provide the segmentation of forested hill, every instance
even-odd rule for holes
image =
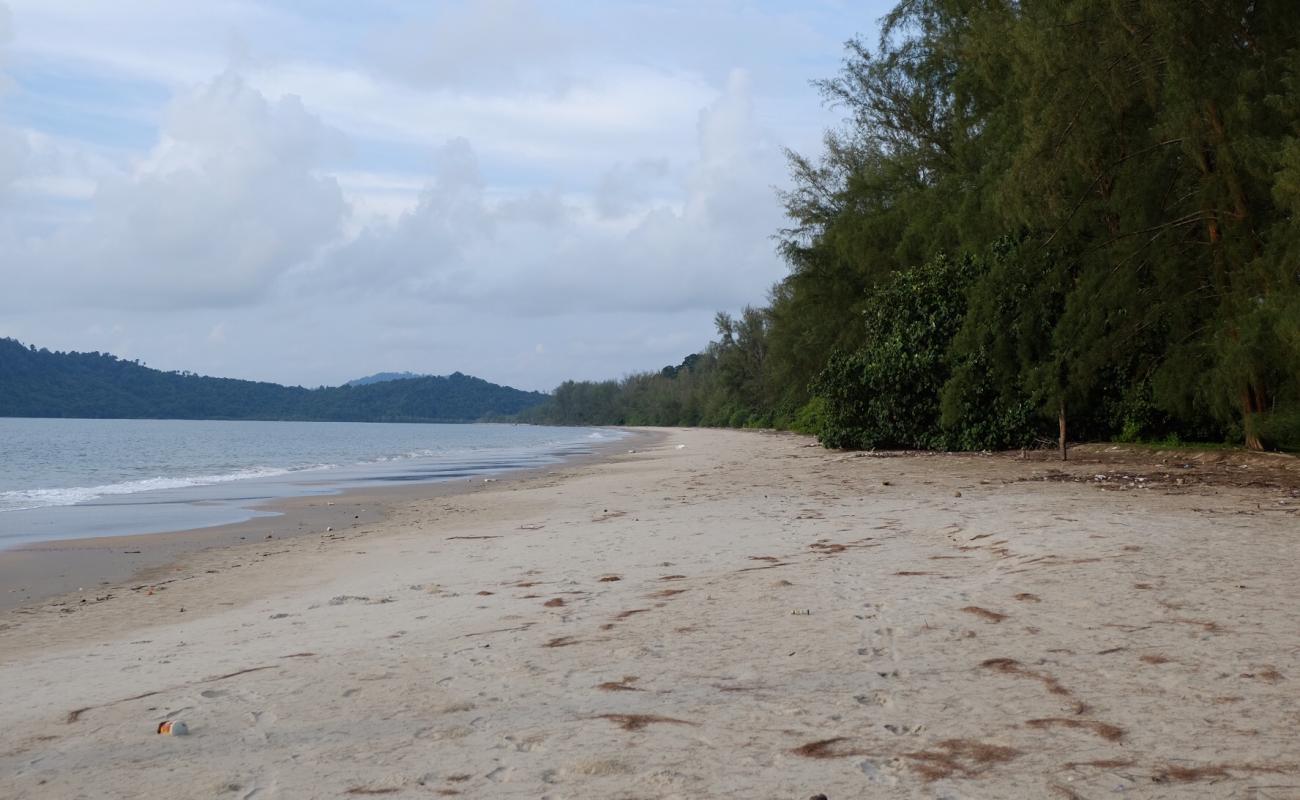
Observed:
[[[428,377],[432,376],[414,373],[408,371],[404,372],[381,372],[348,381],[343,385],[350,386],[360,386],[389,381]]]
[[[53,352],[28,346],[11,339],[0,339],[0,417],[39,417],[292,420],[406,422],[464,422],[513,416],[544,401],[547,395],[505,387],[458,373],[351,386],[310,389],[260,382],[160,371],[104,353]]]
[[[784,196],[788,220],[776,235],[790,274],[770,291],[768,306],[718,317],[718,340],[680,366],[603,383],[565,383],[532,419],[671,424],[791,426],[815,432],[831,446],[972,449],[1021,447],[1046,439],[1232,442],[1254,448],[1300,449],[1300,16],[1295,4],[1232,0],[1056,0],[1049,2],[906,0],[885,15],[877,42],[850,41],[841,72],[816,83],[845,122],[826,134],[822,152],[790,155],[792,187]]]

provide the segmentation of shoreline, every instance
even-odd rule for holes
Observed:
[[[1300,461],[1233,456],[1195,460],[1094,448],[1067,464],[1005,454],[932,455],[825,451],[803,436],[752,431],[670,429],[652,446],[466,492],[391,503],[385,520],[348,530],[197,551],[105,601],[0,612],[0,685],[6,686],[5,726],[0,726],[0,795],[17,799],[188,794],[238,797],[461,796],[513,798],[720,797],[1040,798],[1054,796],[1251,796],[1300,781],[1300,699],[1293,690],[1300,551]],[[158,736],[158,723],[185,720],[189,737]]]
[[[252,517],[238,522],[147,533],[48,540],[0,548],[0,612],[61,600],[80,603],[82,596],[93,601],[113,588],[144,581],[161,573],[177,561],[195,553],[218,548],[248,548],[307,535],[350,531],[384,523],[392,506],[466,493],[494,484],[524,480],[559,469],[599,461],[637,442],[648,447],[663,436],[631,428],[618,428],[629,436],[615,441],[593,443],[590,453],[566,457],[551,465],[506,470],[495,474],[445,480],[341,488],[330,492],[268,499],[248,505]]]

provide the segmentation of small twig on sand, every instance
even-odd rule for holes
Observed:
[[[266,665],[245,669],[167,688],[167,689],[156,690],[106,703],[78,708],[68,713],[65,723],[70,724],[78,721],[83,714],[89,711],[146,698],[188,686],[215,682],[258,671],[275,668],[280,665]]]

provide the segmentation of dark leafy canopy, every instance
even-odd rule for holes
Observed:
[[[790,223],[779,237],[791,274],[772,290],[770,307],[719,319],[719,338],[688,367],[607,384],[596,421],[786,425],[816,429],[829,445],[1005,448],[1054,433],[1059,419],[1079,438],[1236,440],[1252,447],[1300,448],[1300,44],[1300,16],[1290,4],[1235,0],[905,0],[884,18],[879,43],[850,42],[841,74],[817,85],[846,118],[816,158],[790,153],[794,187],[785,197]],[[538,417],[568,418],[553,405]]]
[[[1026,403],[1018,392],[1002,398],[988,379],[988,355],[976,349],[954,354],[953,341],[967,314],[966,293],[985,271],[982,261],[969,256],[959,261],[940,255],[918,268],[900,270],[876,290],[863,318],[867,344],[853,351],[833,353],[812,389],[823,401],[819,431],[823,442],[830,447],[951,449],[995,448],[1026,444],[1031,435]],[[948,414],[941,413],[941,396],[948,402]],[[965,382],[953,380],[958,370]]]
[[[11,339],[0,339],[0,416],[39,417],[231,419],[403,422],[461,422],[508,417],[545,401],[546,395],[504,387],[458,373],[445,377],[419,377],[358,386],[326,387],[312,390],[269,383],[207,377],[156,370],[101,353],[60,353],[26,346]]]
[[[659,372],[633,375],[619,381],[591,382],[566,382],[557,388],[550,401],[519,416],[522,421],[565,424],[597,424],[691,426],[769,426],[773,424],[770,389],[774,386],[767,373],[772,361],[765,352],[771,316],[762,309],[746,308],[738,319],[722,313],[715,318],[720,338],[703,352],[686,357],[680,365],[667,366]]]

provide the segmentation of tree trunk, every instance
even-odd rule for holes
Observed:
[[[1061,399],[1059,405],[1058,419],[1059,427],[1059,448],[1061,460],[1064,461],[1068,460],[1067,438],[1066,407],[1064,399]]]
[[[1264,449],[1255,424],[1256,414],[1260,410],[1255,394],[1249,386],[1242,393],[1242,407],[1245,447],[1250,450],[1260,450]]]

